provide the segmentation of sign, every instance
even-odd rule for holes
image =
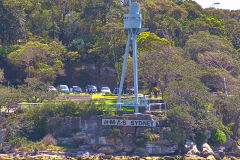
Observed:
[[[147,127],[156,127],[156,121],[148,120],[131,120],[115,119],[102,119],[102,125],[117,126],[133,126],[138,127],[136,126]]]

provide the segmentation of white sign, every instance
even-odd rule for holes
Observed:
[[[102,125],[118,126],[135,126],[150,127],[156,127],[156,123],[155,121],[147,120],[131,120],[115,119],[102,119]]]

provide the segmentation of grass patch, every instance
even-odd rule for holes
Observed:
[[[96,94],[92,94],[92,98],[95,99],[100,99],[111,98],[115,98],[118,96],[116,95],[110,95]]]

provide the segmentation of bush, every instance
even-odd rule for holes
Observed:
[[[49,145],[57,145],[57,141],[56,140],[51,134],[47,134],[41,141],[42,143],[48,146]]]
[[[222,130],[218,129],[215,129],[217,130],[213,130],[211,133],[211,136],[209,140],[209,144],[215,146],[217,146],[225,143],[226,141],[226,135]]]
[[[199,148],[203,143],[204,143],[206,139],[206,135],[202,133],[198,133],[196,136],[196,143]]]
[[[135,144],[138,146],[144,146],[146,144],[147,140],[145,137],[139,137],[135,139]]]
[[[119,137],[119,138],[123,137],[123,135],[120,130],[121,129],[115,128],[114,127],[108,135],[110,137],[114,138]]]
[[[102,113],[100,109],[101,105],[95,105],[94,103],[85,101],[78,102],[66,101],[68,102],[56,103],[46,104],[42,106],[30,107],[25,108],[24,112],[17,115],[13,114],[11,115],[11,119],[5,123],[6,126],[8,134],[8,139],[13,139],[16,137],[24,137],[28,139],[28,140],[37,141],[42,139],[50,130],[47,126],[48,122],[48,119],[52,117],[63,117],[67,116],[74,117],[88,117],[92,115],[98,115]]]

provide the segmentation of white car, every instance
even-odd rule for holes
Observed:
[[[56,91],[56,88],[53,86],[49,86],[48,89],[49,93],[51,91]]]
[[[102,86],[101,91],[102,94],[111,93],[111,91],[109,87],[103,87]]]

